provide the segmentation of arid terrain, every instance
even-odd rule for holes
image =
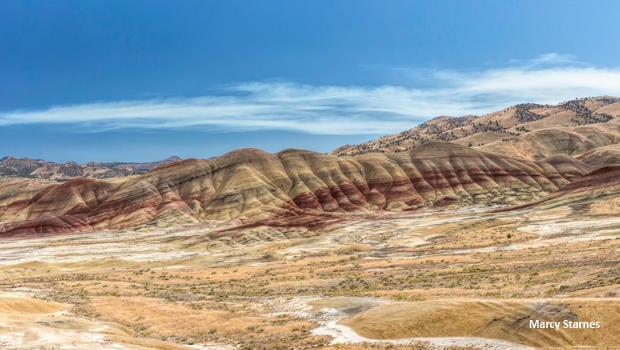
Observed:
[[[0,349],[434,349],[620,348],[620,99],[604,97],[570,101],[557,106],[521,105],[481,117],[437,118],[404,133],[353,146],[345,146],[329,155],[293,149],[274,154],[246,148],[210,160],[188,159],[163,164],[143,174],[98,179],[91,175],[60,182],[14,175],[0,181]],[[561,323],[559,329],[531,327],[535,321]]]
[[[219,224],[148,233],[127,231],[4,241],[2,245],[0,309],[2,313],[0,344],[5,348],[106,348],[150,349],[304,348],[315,347],[355,348],[416,343],[419,348],[505,348],[585,345],[599,347],[619,345],[620,317],[618,246],[620,220],[616,214],[559,206],[543,210],[531,209],[493,213],[481,210],[444,211],[430,210],[412,214],[360,215],[318,231],[264,227],[228,230]],[[601,321],[601,329],[528,330],[528,319]]]

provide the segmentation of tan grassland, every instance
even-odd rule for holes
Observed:
[[[306,229],[261,227],[239,229],[216,223],[150,232],[112,231],[29,239],[5,239],[0,242],[0,349],[369,349],[497,349],[538,347],[581,348],[617,348],[620,344],[620,265],[618,260],[620,221],[615,212],[602,205],[574,205],[564,205],[495,212],[488,209],[422,210],[415,212],[375,215],[348,215],[340,222],[316,231]],[[552,321],[600,321],[599,329],[529,329],[529,319]]]

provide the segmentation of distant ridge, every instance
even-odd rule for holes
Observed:
[[[63,163],[57,163],[43,160],[26,158],[4,157],[0,159],[0,176],[11,177],[31,178],[53,180],[65,180],[78,177],[105,178],[142,174],[159,166],[181,160],[178,156],[172,156],[161,161],[138,163],[108,162],[90,162],[83,164],[79,164],[71,161]]]

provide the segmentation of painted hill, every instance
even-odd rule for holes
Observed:
[[[290,150],[272,154],[255,149],[241,149],[210,160],[190,159],[167,164],[141,175],[105,180],[79,178],[52,185],[23,180],[0,185],[0,235],[46,234],[129,228],[153,228],[175,224],[191,224],[211,220],[236,220],[240,223],[258,223],[284,225],[311,225],[314,219],[345,212],[388,210],[392,211],[413,210],[423,207],[506,204],[517,204],[541,198],[567,184],[573,179],[591,171],[589,166],[571,157],[559,157],[537,161],[506,157],[447,142],[431,142],[404,152],[388,154],[375,153],[349,157],[339,157],[306,151]]]
[[[528,208],[535,208],[542,213],[546,211],[555,211],[556,213],[561,209],[567,210],[577,214],[584,214],[596,217],[614,216],[617,217],[620,212],[620,165],[604,166],[576,179],[572,182],[561,189],[547,196],[535,201],[516,207],[508,207],[500,209],[500,211],[507,211],[515,209]]]

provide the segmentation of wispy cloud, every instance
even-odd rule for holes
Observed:
[[[383,134],[401,131],[429,118],[440,115],[453,115],[482,114],[523,102],[554,103],[578,97],[605,95],[620,95],[620,68],[595,67],[579,62],[572,56],[551,53],[526,61],[514,61],[504,67],[476,71],[416,70],[417,75],[423,74],[425,81],[433,83],[417,88],[413,79],[410,86],[320,86],[291,83],[275,83],[255,82],[228,86],[222,94],[189,98],[170,98],[96,103],[53,107],[43,110],[21,110],[0,112],[0,125],[44,123],[65,123],[77,126],[87,126],[91,130],[126,128],[182,128],[201,127],[232,131],[266,129],[298,131],[317,134]]]
[[[514,59],[509,62],[510,64],[515,65],[522,67],[530,68],[546,66],[561,65],[572,65],[587,66],[588,64],[584,62],[579,61],[576,56],[572,55],[556,53],[547,53],[538,56],[532,59],[524,60]]]

